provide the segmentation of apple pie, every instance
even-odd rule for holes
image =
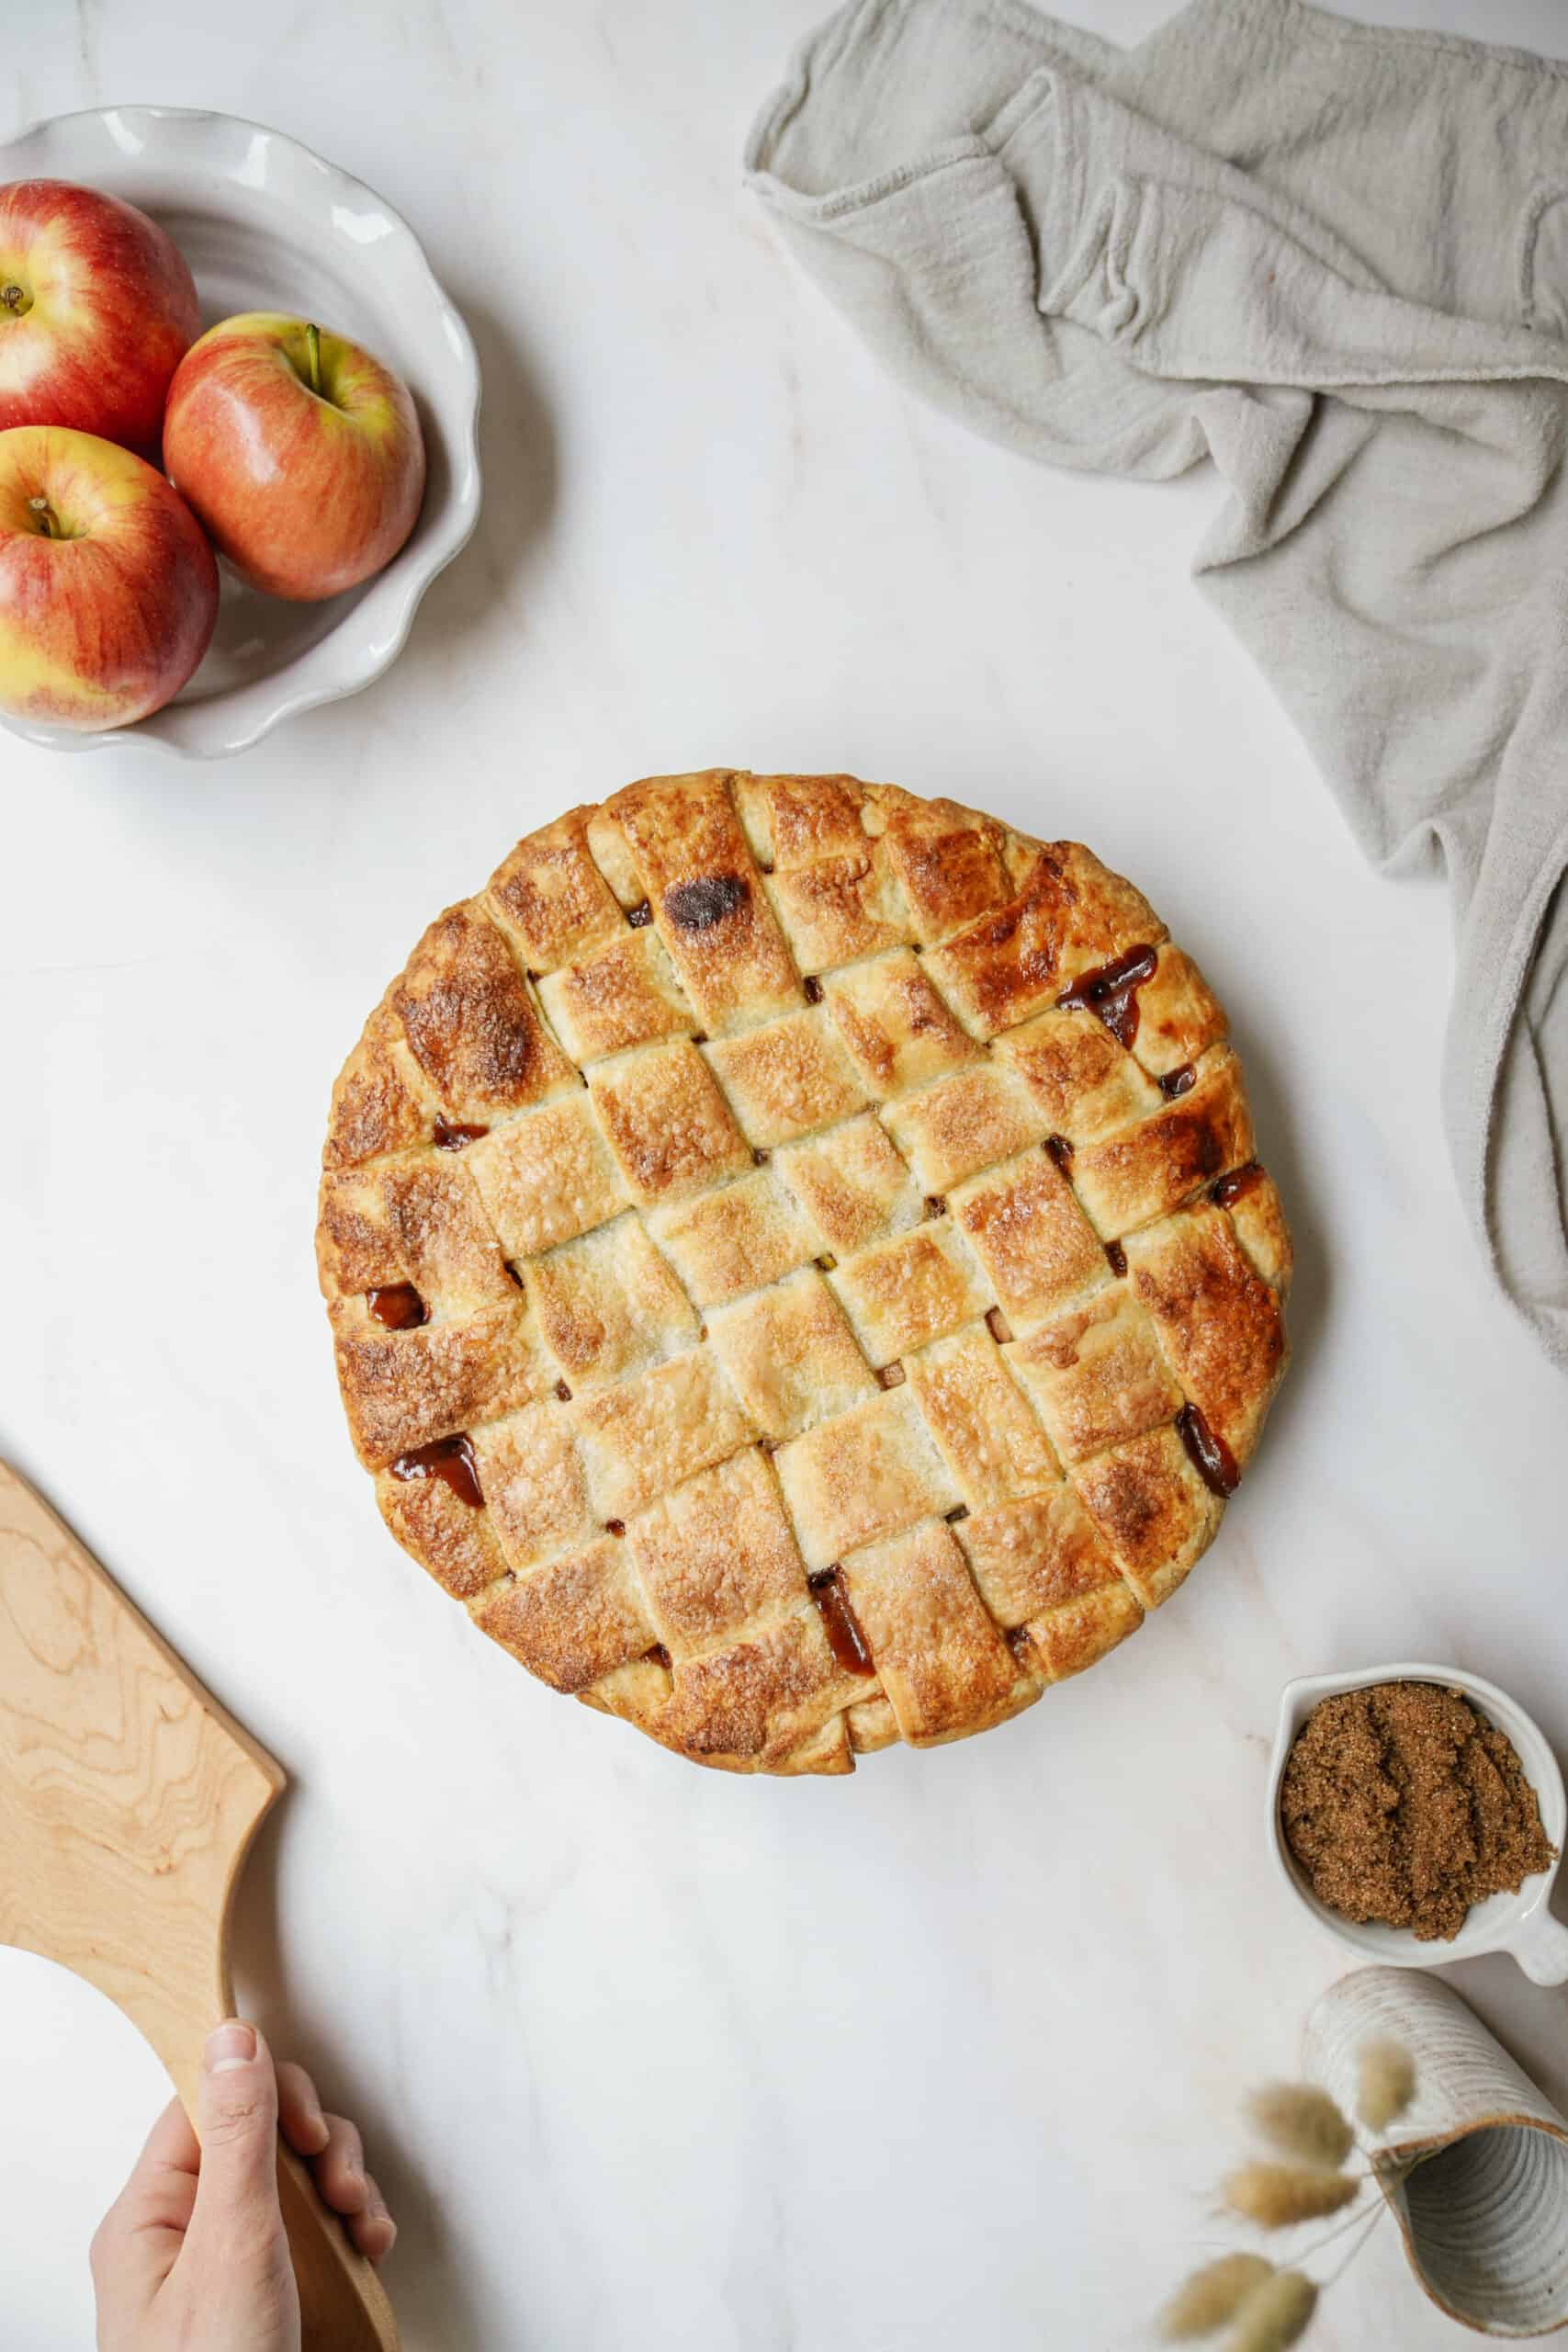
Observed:
[[[391,1532],[491,1637],[542,1679],[697,1761],[739,1771],[838,1772],[898,1738],[921,1747],[991,1727],[1110,1651],[1176,1589],[1213,1538],[1283,1371],[1290,1243],[1219,1003],[1141,895],[1077,843],[1036,842],[966,807],[847,777],[716,771],[638,781],[522,839],[479,892],[434,921],[370,1018],[333,1089],[317,1247],[349,1430]]]

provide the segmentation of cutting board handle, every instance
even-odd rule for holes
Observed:
[[[95,1984],[139,2029],[163,2061],[193,2116],[202,2046],[210,2027],[234,2012],[228,1936],[234,1894],[256,1829],[287,1782],[279,1766],[209,1694],[55,1513],[13,1468],[0,1461],[0,1940],[43,1955]],[[317,2193],[309,2168],[279,2143],[279,2193],[302,2305],[305,2352],[398,2352],[397,2323],[380,2280]]]

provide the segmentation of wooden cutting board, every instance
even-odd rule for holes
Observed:
[[[205,1690],[50,1508],[13,1469],[0,1461],[0,1939],[56,1962],[99,1987],[143,2033],[194,2113],[201,2050],[209,2029],[234,2010],[227,1940],[237,1883],[256,1828],[287,1782],[282,1770]],[[305,2352],[397,2352],[397,2324],[378,2278],[316,2194],[308,2168],[279,2144],[279,2189],[303,2308]]]

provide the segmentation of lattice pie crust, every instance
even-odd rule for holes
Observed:
[[[371,1018],[334,1087],[317,1244],[351,1433],[391,1531],[488,1634],[539,1676],[698,1761],[739,1770],[837,1772],[897,1738],[925,1746],[992,1726],[1108,1652],[1178,1587],[1212,1538],[1283,1370],[1290,1244],[1275,1188],[1258,1166],[1241,1074],[1218,1002],[1139,893],[1074,842],[1039,843],[964,807],[844,777],[712,772],[640,781],[522,840],[481,891],[434,922]]]

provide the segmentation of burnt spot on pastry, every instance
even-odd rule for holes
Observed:
[[[400,1455],[389,1464],[392,1476],[403,1481],[434,1478],[446,1485],[461,1502],[473,1509],[482,1508],[483,1500],[473,1449],[466,1433],[447,1437]]]
[[[841,1572],[836,1565],[809,1577],[809,1586],[837,1664],[852,1674],[869,1677],[876,1670],[862,1627],[844,1589]]]
[[[1154,974],[1158,960],[1156,948],[1139,944],[1107,965],[1087,973],[1056,999],[1058,1010],[1091,1010],[1124,1047],[1130,1050],[1137,1035],[1139,1013],[1136,989]]]
[[[924,1204],[924,1215],[929,1221],[939,1218],[947,1213],[947,1203],[944,1197],[935,1194],[925,1196]]]
[[[414,1284],[403,1283],[373,1288],[366,1295],[368,1313],[386,1328],[392,1330],[404,1330],[423,1325],[429,1318],[428,1308]]]
[[[1106,1258],[1113,1274],[1120,1278],[1127,1273],[1127,1260],[1124,1249],[1120,1241],[1113,1240],[1104,1244]]]
[[[749,886],[742,877],[733,873],[702,876],[672,886],[665,891],[662,902],[665,914],[678,932],[702,933],[723,922],[749,899]]]
[[[1045,1139],[1043,1148],[1063,1176],[1070,1176],[1074,1148],[1070,1140],[1061,1134],[1053,1134]]]
[[[807,1003],[815,1004],[821,1001],[824,994],[821,980],[816,977],[807,975],[804,980],[804,990]]]
[[[572,1392],[566,1381],[562,1379],[556,1382],[553,1393],[558,1400],[564,1403],[571,1401]]]
[[[1189,1091],[1195,1082],[1196,1072],[1190,1063],[1183,1065],[1163,1075],[1158,1081],[1160,1091],[1167,1100],[1174,1100]]]
[[[525,1287],[524,1278],[516,1266],[509,1261],[502,1261],[503,1272],[515,1288],[522,1291]]]
[[[1006,1316],[1000,1306],[994,1306],[987,1310],[985,1320],[993,1339],[998,1345],[1011,1344],[1014,1336]]]
[[[625,1522],[618,1519],[613,1519],[604,1522],[606,1532],[613,1537],[624,1538],[626,1532]]]
[[[654,1644],[644,1655],[647,1661],[654,1664],[667,1671],[671,1669],[672,1662],[671,1653],[663,1644]]]
[[[652,912],[649,901],[644,899],[626,911],[626,923],[633,929],[644,928],[650,922]]]
[[[1222,1176],[1211,1188],[1210,1198],[1219,1207],[1228,1209],[1254,1189],[1263,1177],[1264,1171],[1260,1162],[1254,1160]]]
[[[434,1125],[434,1142],[436,1148],[446,1151],[457,1151],[491,1132],[487,1125],[450,1122],[444,1115],[438,1114]]]
[[[1190,1462],[1211,1491],[1223,1498],[1232,1495],[1239,1482],[1240,1472],[1230,1447],[1212,1427],[1197,1405],[1189,1402],[1176,1417],[1176,1428]]]

